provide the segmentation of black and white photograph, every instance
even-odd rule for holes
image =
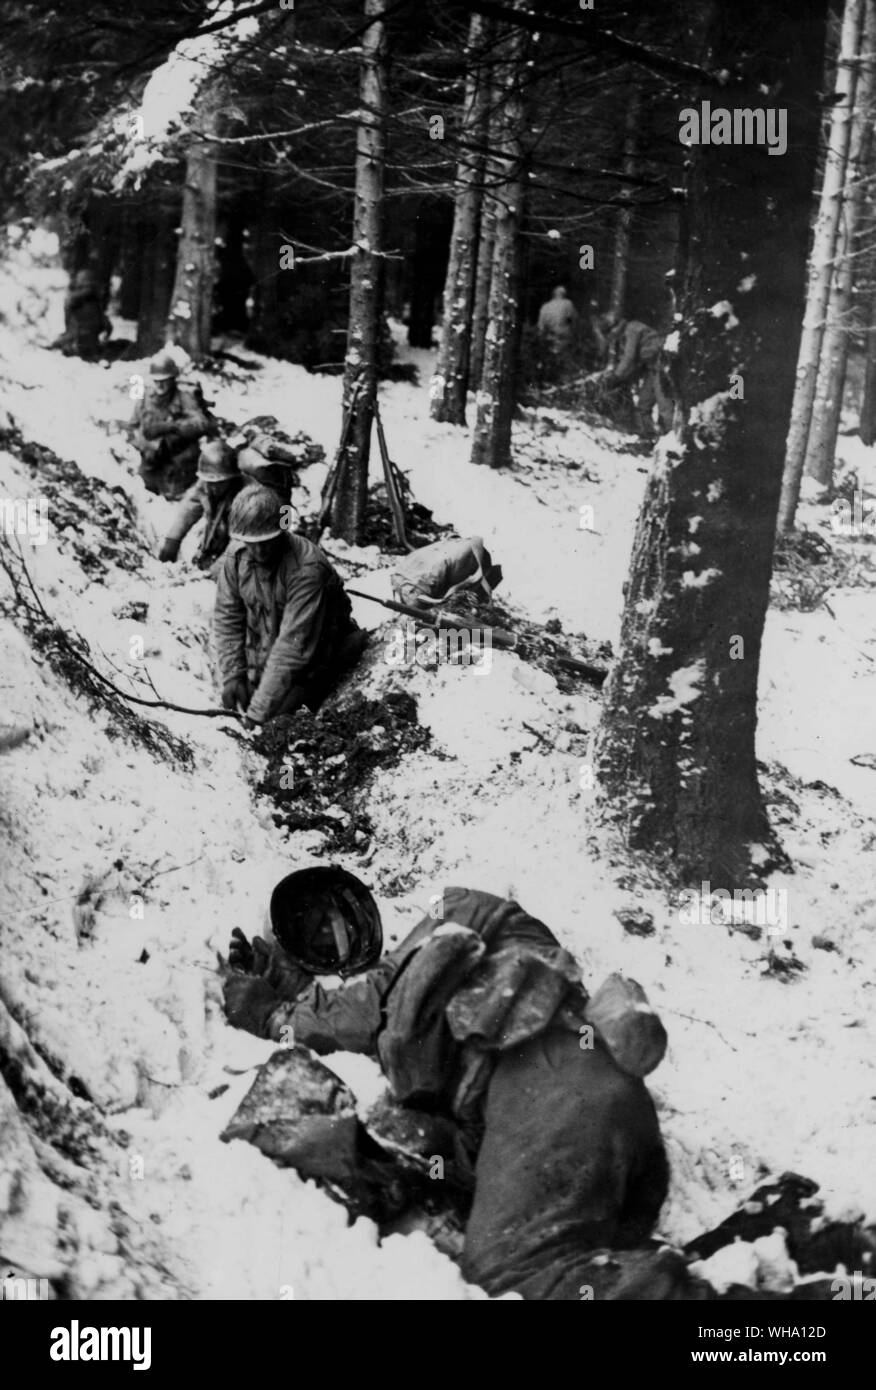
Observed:
[[[71,0],[0,0],[0,1299],[4,1329],[41,1303],[24,1364],[111,1362],[160,1374],[171,1329],[214,1328],[221,1371],[224,1303],[289,1305],[251,1327],[305,1332],[304,1302],[575,1302],[584,1343],[609,1328],[652,1375],[662,1363],[635,1330],[660,1326],[674,1363],[816,1363],[835,1374],[863,1315],[825,1307],[876,1297],[876,0]],[[654,1316],[615,1303],[680,1305]]]

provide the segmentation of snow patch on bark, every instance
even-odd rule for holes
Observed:
[[[671,694],[659,697],[649,709],[648,714],[654,718],[664,718],[679,711],[701,696],[701,684],[705,674],[705,662],[701,659],[689,666],[680,668],[669,675],[667,682]]]

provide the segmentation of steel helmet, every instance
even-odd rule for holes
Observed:
[[[274,934],[294,963],[311,974],[351,975],[366,970],[380,959],[383,942],[381,921],[376,903],[369,889],[354,875],[336,866],[319,866],[294,872],[280,881],[272,893],[269,911]]]
[[[254,543],[270,540],[283,534],[281,523],[281,500],[275,492],[256,483],[249,483],[235,498],[229,511],[229,535],[232,540]]]
[[[149,368],[150,375],[153,379],[164,380],[179,377],[179,367],[173,356],[168,351],[161,351],[154,355],[150,361]]]
[[[204,481],[227,481],[237,477],[238,472],[233,452],[224,441],[216,439],[205,442],[201,448],[197,469],[197,477]]]

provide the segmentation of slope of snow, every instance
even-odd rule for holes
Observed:
[[[578,955],[593,986],[614,969],[638,978],[667,1023],[671,1050],[651,1081],[673,1163],[673,1188],[660,1225],[669,1239],[684,1240],[732,1211],[765,1171],[797,1170],[820,1181],[831,1215],[874,1210],[871,1175],[876,1146],[873,984],[876,961],[876,772],[848,762],[871,738],[865,684],[876,650],[873,593],[861,590],[830,595],[832,613],[770,613],[763,658],[759,755],[773,766],[765,779],[796,872],[769,880],[788,894],[790,941],[805,970],[786,982],[766,970],[769,944],[716,925],[685,926],[663,889],[642,882],[605,840],[579,776],[600,705],[589,689],[568,697],[511,653],[494,652],[489,676],[450,666],[375,674],[366,695],[402,683],[415,694],[436,748],[378,776],[369,810],[377,829],[371,850],[345,861],[379,892],[391,941],[413,925],[435,892],[453,881],[516,897]],[[215,723],[168,715],[167,724],[195,746],[195,772],[161,766],[129,744],[115,743],[19,641],[4,679],[38,726],[29,743],[3,757],[11,793],[2,828],[8,845],[2,942],[11,1007],[130,1135],[147,1177],[114,1182],[131,1227],[103,1274],[87,1272],[107,1231],[83,1235],[76,1275],[84,1292],[184,1289],[200,1297],[332,1297],[471,1297],[453,1267],[419,1235],[378,1244],[369,1222],[347,1229],[343,1212],[321,1193],[242,1144],[220,1145],[217,1136],[269,1048],[223,1024],[214,963],[233,925],[256,931],[275,878],[320,853],[319,835],[283,837],[243,781],[246,759]],[[509,474],[470,467],[468,431],[428,421],[428,370],[420,384],[382,387],[389,446],[420,500],[463,534],[481,533],[506,572],[502,601],[531,618],[559,617],[567,629],[616,641],[632,531],[644,481],[641,461],[619,450],[618,437],[558,416],[558,431],[532,416],[518,430],[519,466]],[[149,543],[161,535],[172,509],[145,493],[118,425],[129,414],[128,379],[145,364],[92,365],[48,353],[34,343],[58,304],[41,268],[44,314],[0,271],[0,367],[4,400],[23,432],[130,495]],[[49,607],[122,665],[133,634],[143,632],[150,669],[162,694],[195,707],[214,705],[205,640],[213,588],[197,573],[147,560],[140,576],[113,571],[103,585],[90,583],[55,536],[28,557]],[[268,358],[257,372],[207,387],[218,413],[236,421],[269,412],[289,431],[305,428],[333,455],[339,424],[340,383]],[[108,888],[89,941],[77,938],[69,906],[87,876],[106,874]],[[386,586],[380,555],[329,542],[342,571],[347,558],[376,567],[355,586]],[[653,935],[629,936],[615,914],[632,906],[654,915]],[[14,458],[0,454],[0,491],[20,496],[26,480]],[[377,1082],[363,1059],[337,1059],[363,1097]],[[129,893],[152,874],[143,921],[129,919]],[[147,620],[134,626],[113,611],[131,598],[149,603]],[[317,494],[325,469],[305,473],[302,503]],[[592,532],[579,526],[583,505],[594,507]]]

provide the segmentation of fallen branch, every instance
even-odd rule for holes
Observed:
[[[121,689],[99,670],[65,633],[63,629],[51,616],[46,609],[32,579],[19,544],[18,549],[18,559],[34,602],[38,616],[51,632],[50,642],[61,648],[107,689],[126,702],[149,708],[160,708],[189,715],[212,718],[225,717],[240,718],[237,712],[221,709],[209,710],[186,707],[159,698],[151,700],[136,696]],[[0,552],[0,564],[10,580],[17,600],[33,615],[34,611],[33,605],[29,604],[15,573]]]

